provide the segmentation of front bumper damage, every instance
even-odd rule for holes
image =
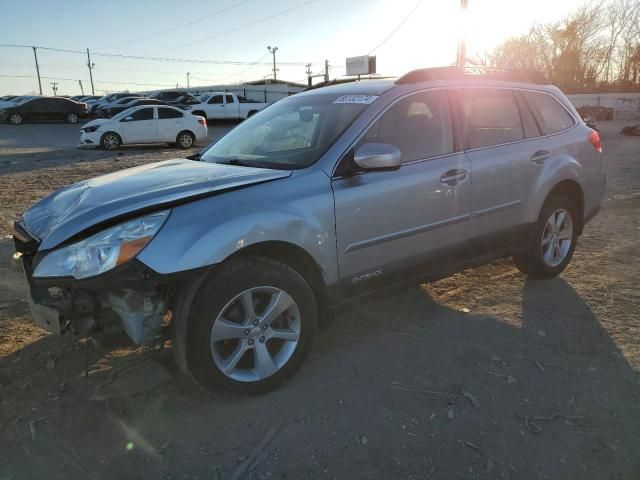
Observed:
[[[14,236],[18,260],[21,261],[28,294],[28,303],[34,323],[54,334],[85,336],[101,332],[105,334],[116,334],[124,331],[135,344],[147,346],[163,336],[163,327],[168,323],[170,309],[177,291],[178,277],[174,275],[160,275],[135,259],[99,276],[81,280],[70,278],[34,278],[32,273],[41,255],[28,245],[24,240]]]

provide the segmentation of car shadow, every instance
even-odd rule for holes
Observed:
[[[298,374],[275,392],[255,397],[205,393],[174,371],[172,379],[136,395],[89,401],[97,386],[112,378],[107,368],[121,359],[91,350],[89,362],[92,376],[83,378],[83,350],[78,343],[48,336],[0,360],[3,407],[0,444],[8,460],[0,469],[0,475],[33,476],[76,471],[95,478],[212,475],[212,465],[231,476],[271,427],[277,426],[277,436],[260,452],[259,471],[290,478],[376,478],[615,478],[633,478],[640,470],[639,374],[632,369],[582,297],[565,280],[533,281],[514,274],[495,282],[495,291],[513,289],[513,308],[498,314],[476,313],[435,300],[425,286],[361,302],[340,313],[328,329],[320,331],[309,359]],[[159,365],[169,365],[171,350],[129,353],[129,362],[150,354]],[[487,282],[472,272],[458,278],[471,296]],[[35,442],[31,437],[28,420],[42,418]],[[57,358],[55,368],[46,370],[49,357]],[[504,265],[490,268],[510,272],[514,267]]]

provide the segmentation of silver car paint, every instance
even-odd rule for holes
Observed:
[[[391,80],[334,86],[298,94],[370,94],[379,96],[313,166],[293,172],[273,171],[272,181],[253,185],[177,206],[157,236],[137,258],[158,273],[173,273],[217,264],[245,248],[263,242],[284,242],[298,247],[308,253],[322,270],[325,283],[331,285],[342,281],[366,281],[396,262],[418,259],[447,246],[514,224],[535,221],[547,195],[561,180],[575,180],[585,193],[585,214],[600,204],[604,186],[604,170],[600,156],[587,141],[588,130],[573,109],[568,108],[576,120],[574,127],[562,133],[471,152],[462,152],[407,164],[395,171],[363,173],[349,178],[331,178],[338,162],[370,124],[396,100],[406,95],[434,88],[501,87],[547,92],[555,96],[566,106],[567,100],[554,87],[493,82],[430,82],[396,86]],[[439,176],[455,167],[471,172],[464,181],[454,186],[443,185]],[[53,246],[82,228],[67,225],[63,234],[54,232],[41,249]],[[553,154],[542,166],[532,166],[530,156],[544,147]],[[483,187],[473,176],[493,182]],[[109,212],[101,212],[105,219]]]
[[[325,282],[353,281],[406,259],[417,260],[452,244],[523,223],[534,222],[548,193],[562,180],[574,180],[585,193],[585,213],[599,204],[603,195],[604,173],[600,156],[587,141],[589,130],[580,120],[574,109],[569,109],[577,123],[566,132],[405,164],[397,171],[366,173],[347,178],[329,180],[339,160],[371,123],[396,100],[406,95],[434,88],[479,88],[477,82],[434,82],[394,87],[392,82],[372,82],[364,86],[344,85],[324,88],[321,92],[377,94],[381,95],[329,149],[316,164],[285,179],[178,207],[158,236],[138,258],[159,273],[175,272],[219,263],[243,248],[262,242],[278,241],[293,244],[308,252],[322,269]],[[552,94],[567,106],[555,87],[487,82],[486,87],[524,89]],[[453,187],[441,184],[439,177],[449,169],[466,169],[471,173],[466,180]],[[551,157],[541,165],[533,165],[531,155],[542,148],[551,151]],[[298,95],[314,95],[314,90]]]

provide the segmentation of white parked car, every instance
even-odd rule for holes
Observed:
[[[125,110],[109,119],[97,119],[88,123],[81,128],[80,147],[93,146],[113,150],[124,144],[167,143],[174,144],[183,149],[191,148],[196,142],[205,140],[207,136],[206,120],[201,117],[171,106],[138,106]]]
[[[196,115],[200,115],[210,120],[238,119],[237,120],[245,119],[267,107],[269,103],[250,101],[243,97],[232,93],[222,92],[214,92],[204,96],[200,95],[201,103],[191,105],[191,111]]]

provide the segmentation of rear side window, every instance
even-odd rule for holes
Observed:
[[[534,114],[542,131],[546,135],[556,133],[567,129],[574,125],[574,120],[562,105],[554,98],[551,95],[540,93],[525,92],[524,95]]]
[[[506,90],[471,89],[461,90],[460,95],[464,128],[468,146],[471,149],[503,144],[524,139],[524,134],[520,115],[514,92]]]
[[[129,116],[133,117],[133,121],[149,120],[153,119],[153,108],[144,108],[134,112],[130,115]]]
[[[179,118],[183,117],[183,113],[169,108],[158,108],[158,118],[160,119],[164,119]]]
[[[442,90],[423,92],[409,96],[399,101],[386,111],[372,126],[358,144],[371,143],[384,143],[394,145],[401,151],[403,163],[453,153],[453,133],[447,93]]]
[[[232,95],[225,95],[225,103],[234,103],[233,100],[233,99]]]

